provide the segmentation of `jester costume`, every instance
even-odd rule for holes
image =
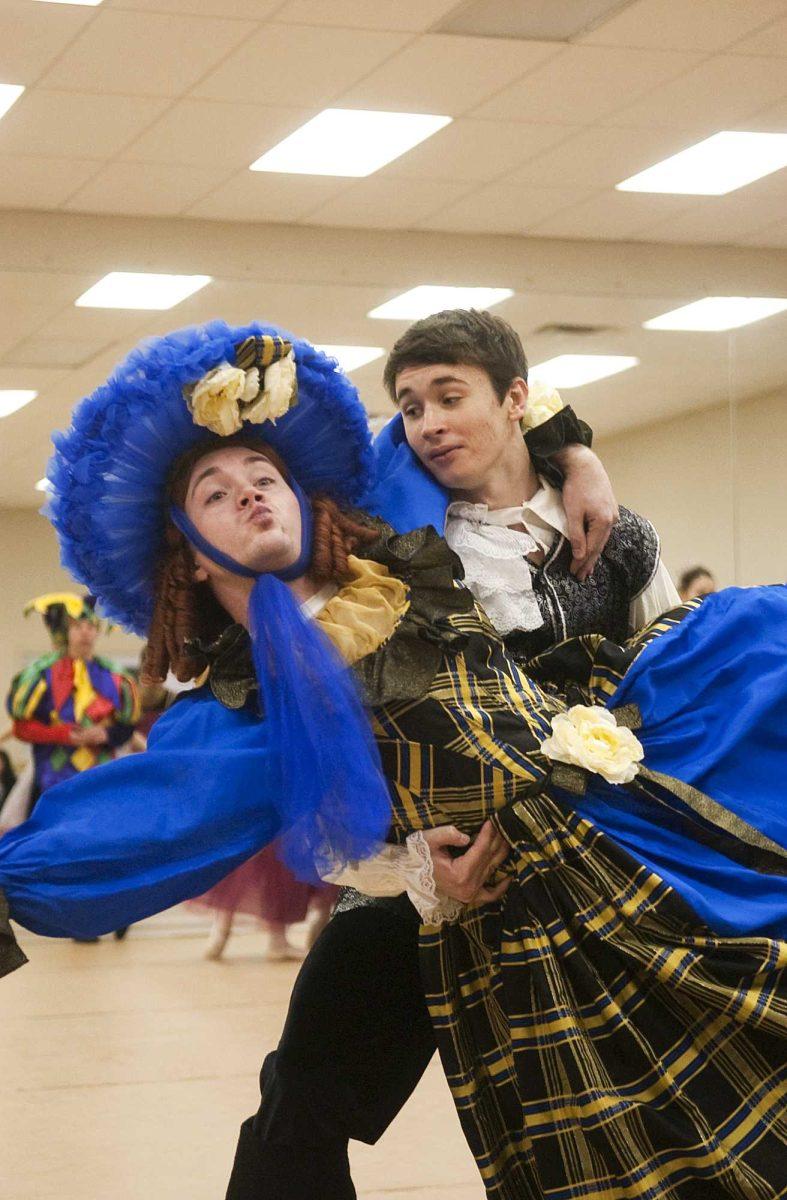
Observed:
[[[506,1200],[706,1200],[775,1200],[787,1193],[787,831],[781,794],[785,755],[783,716],[787,702],[787,588],[732,590],[675,610],[625,646],[588,634],[538,656],[526,670],[514,661],[467,591],[457,586],[458,560],[431,528],[401,535],[380,523],[377,542],[349,562],[350,575],[289,640],[230,624],[205,651],[211,668],[204,685],[180,699],[154,727],[147,756],[111,764],[49,791],[31,820],[0,841],[0,880],[15,920],[53,936],[127,923],[203,889],[277,835],[290,834],[291,853],[350,860],[358,847],[371,854],[382,831],[378,778],[359,732],[357,758],[368,764],[365,793],[357,794],[358,764],[343,757],[347,791],[332,772],[335,741],[310,737],[302,724],[294,742],[281,720],[279,681],[304,705],[291,664],[319,689],[316,657],[333,649],[351,670],[368,710],[386,797],[388,836],[394,843],[436,824],[452,823],[472,834],[491,816],[511,848],[503,869],[512,883],[500,902],[421,929],[421,969],[441,1058],[488,1194]],[[63,536],[63,516],[86,512],[71,481],[86,450],[104,464],[106,486],[128,497],[127,523],[114,523],[117,563],[126,562],[137,537],[131,471],[150,463],[101,438],[102,406],[110,422],[151,396],[150,378],[164,373],[167,347],[140,353],[60,446],[60,537],[89,553],[97,538]],[[581,706],[614,714],[614,726],[636,731],[642,762],[614,786],[577,760],[547,755],[560,718]],[[268,331],[214,326],[180,334],[189,355],[166,404],[176,421],[182,385]],[[309,493],[309,471],[337,469],[335,492],[340,495],[347,468],[314,452],[323,428],[283,449],[290,412],[265,434]],[[141,542],[136,567],[106,575],[107,604],[128,621],[150,602],[153,563],[143,567]],[[321,364],[311,347],[294,342],[302,403],[320,393]],[[162,455],[159,483],[136,491],[162,514],[164,469],[183,447]],[[274,627],[288,621],[286,604],[272,586],[267,611]],[[264,1087],[258,1128],[277,1100]],[[348,698],[344,717],[352,728],[355,713]],[[339,1078],[334,1105],[346,1100]]]
[[[74,658],[68,654],[68,620],[98,622],[90,598],[67,593],[52,593],[35,598],[25,607],[25,614],[34,611],[42,615],[53,642],[52,652],[32,662],[14,678],[7,700],[8,711],[13,719],[13,736],[31,744],[34,763],[34,793],[36,797],[55,784],[113,758],[116,750],[131,738],[140,715],[135,681],[104,657]],[[73,744],[73,731],[102,725],[107,731],[107,743],[94,746]]]

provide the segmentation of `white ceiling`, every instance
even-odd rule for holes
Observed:
[[[316,341],[391,345],[403,324],[367,320],[368,309],[416,282],[450,282],[514,287],[517,296],[497,309],[521,329],[532,362],[565,352],[637,353],[643,366],[570,395],[604,433],[714,402],[727,392],[726,339],[721,335],[655,335],[639,329],[641,320],[707,293],[787,295],[787,170],[719,198],[615,192],[613,184],[723,127],[787,132],[787,0],[638,0],[572,43],[457,36],[434,31],[457,5],[449,0],[108,0],[96,8],[18,0],[0,0],[0,82],[25,84],[28,89],[0,124],[0,235],[0,387],[37,387],[40,398],[0,424],[0,505],[35,505],[32,483],[43,472],[49,432],[139,336],[218,315],[240,322],[254,316],[275,320]],[[450,126],[370,178],[354,180],[251,173],[248,164],[326,105],[436,112],[455,117]],[[165,314],[75,309],[74,299],[109,269],[212,273],[216,281],[197,296]],[[783,314],[739,335],[736,389],[748,395],[780,386],[786,375],[787,317]],[[537,335],[535,330],[551,321],[613,326],[587,339]],[[354,375],[373,413],[385,410],[376,362]]]

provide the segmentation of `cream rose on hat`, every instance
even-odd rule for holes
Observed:
[[[528,394],[527,407],[521,424],[524,429],[530,429],[539,426],[562,410],[564,404],[559,393],[556,389],[534,379],[528,386]]]
[[[285,356],[270,363],[262,372],[255,366],[246,370],[225,362],[208,372],[192,387],[184,389],[189,409],[195,424],[205,427],[220,436],[229,436],[242,428],[244,421],[256,424],[276,420],[287,412],[297,398],[297,375],[294,355],[291,349]]]
[[[263,390],[253,404],[243,410],[243,420],[258,423],[268,420],[274,421],[288,411],[297,385],[295,359],[291,351],[285,357],[270,364],[264,371]]]
[[[613,713],[603,707],[576,705],[564,713],[556,715],[551,722],[552,734],[542,745],[542,750],[546,756],[556,761],[570,764],[600,775],[609,783],[622,784],[632,781],[638,772],[638,765],[644,757],[644,751],[640,742],[629,728],[618,726]]]

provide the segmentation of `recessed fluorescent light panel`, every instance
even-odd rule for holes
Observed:
[[[326,109],[294,132],[250,165],[252,171],[348,177],[363,177],[368,176],[426,139],[451,122],[452,118],[447,116],[359,110]]]
[[[168,310],[208,284],[212,277],[205,275],[178,275],[126,272],[110,272],[75,301],[75,306],[88,307],[157,310]]]
[[[0,390],[0,418],[6,417],[23,407],[34,399],[39,394],[34,390],[27,390],[17,389],[15,390]]]
[[[661,315],[644,323],[645,329],[689,331],[725,331],[753,323],[787,309],[787,298],[707,297]]]
[[[657,193],[711,195],[726,194],[787,166],[787,134],[722,131],[668,158],[616,185],[618,190]]]
[[[4,116],[25,90],[24,86],[11,84],[0,83],[0,119]]]
[[[447,287],[432,285],[420,285],[373,309],[367,314],[369,318],[399,320],[416,320],[447,309],[464,308],[487,309],[513,296],[512,289],[473,287]]]
[[[564,354],[551,359],[531,368],[530,374],[533,379],[553,387],[568,389],[585,385],[622,372],[638,365],[639,358],[625,356]]]
[[[342,372],[349,373],[378,359],[385,354],[384,348],[364,346],[332,345],[323,344],[314,347],[328,356],[337,359]]]

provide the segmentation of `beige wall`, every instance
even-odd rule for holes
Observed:
[[[664,560],[675,578],[689,566],[700,562],[715,572],[722,586],[784,582],[787,578],[787,492],[785,462],[787,455],[787,389],[777,394],[736,406],[733,415],[725,404],[637,430],[628,434],[598,441],[596,448],[607,466],[620,501],[649,518],[661,533]]]

